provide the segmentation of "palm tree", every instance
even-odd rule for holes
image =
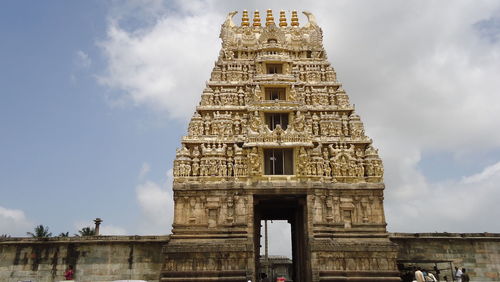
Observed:
[[[80,234],[75,234],[75,236],[95,236],[95,229],[90,227],[83,227],[82,229],[77,232]]]
[[[60,237],[69,237],[69,232],[62,232],[57,236]]]
[[[34,238],[47,238],[52,236],[52,234],[53,233],[49,232],[49,228],[47,226],[39,225],[34,228],[34,233],[30,232],[27,232],[27,235],[29,235],[33,237]]]

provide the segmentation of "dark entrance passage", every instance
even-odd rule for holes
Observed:
[[[311,281],[311,271],[307,240],[307,230],[306,199],[305,195],[254,195],[254,230],[255,262],[257,275],[264,271],[260,264],[260,252],[261,225],[261,221],[266,220],[286,220],[290,223],[291,231],[292,265],[293,265],[292,278],[293,282],[307,282]]]

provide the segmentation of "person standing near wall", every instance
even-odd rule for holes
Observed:
[[[73,280],[74,278],[74,273],[73,266],[71,265],[69,265],[64,274],[65,280]]]
[[[415,272],[415,280],[418,282],[425,282],[425,279],[420,267],[417,267],[417,270]]]
[[[461,279],[462,277],[462,282],[468,282],[470,281],[470,277],[469,276],[466,272],[466,269],[464,268],[462,268],[462,274]]]
[[[434,273],[429,272],[428,273],[427,278],[428,276],[427,280],[433,282],[438,282],[438,281],[434,275],[432,274]]]
[[[462,274],[463,274],[461,270],[457,267],[455,267],[455,278],[457,282],[462,282]]]

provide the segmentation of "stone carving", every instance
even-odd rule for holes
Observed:
[[[250,175],[258,175],[262,173],[261,168],[261,159],[259,155],[258,151],[256,147],[253,147],[249,153],[248,155],[249,167],[249,171]]]
[[[264,145],[278,145],[286,143],[289,144],[294,144],[298,145],[303,144],[307,144],[311,143],[311,136],[300,132],[296,132],[293,127],[286,128],[288,130],[283,130],[280,125],[277,125],[275,129],[272,131],[266,126],[262,126],[261,123],[259,130],[254,132],[251,127],[252,132],[247,135],[246,142],[247,146]]]
[[[293,126],[294,130],[298,132],[302,132],[306,129],[305,120],[304,114],[303,116],[300,111],[297,111],[297,112],[293,121]]]
[[[251,117],[249,127],[249,133],[259,133],[262,129],[263,124],[260,116],[258,112],[256,110]]]
[[[332,113],[322,112],[320,115],[320,130],[321,136],[342,136],[343,134],[341,128],[341,122],[338,113]]]
[[[164,265],[164,273],[181,270],[201,281],[217,281],[220,270],[241,270],[244,276],[256,270],[250,265],[254,260],[254,221],[256,196],[306,195],[307,230],[303,234],[311,248],[310,259],[315,271],[357,271],[364,273],[395,269],[394,261],[383,257],[392,250],[386,246],[370,254],[372,237],[376,245],[386,240],[385,219],[383,211],[383,164],[378,153],[367,136],[361,119],[355,112],[345,91],[337,80],[335,71],[328,61],[322,42],[322,32],[313,14],[304,11],[309,23],[299,27],[297,12],[293,12],[289,24],[281,12],[278,26],[274,21],[271,10],[267,12],[265,25],[261,23],[259,12],[255,12],[252,22],[245,10],[241,26],[236,26],[232,19],[236,12],[230,13],[221,27],[222,47],[209,79],[202,92],[200,102],[192,116],[173,163],[175,211],[172,238],[165,250],[173,258]],[[236,268],[227,253],[222,253],[217,246],[229,249],[245,248],[238,255],[241,268]],[[315,279],[297,279],[297,281],[322,281],[321,273],[315,273]],[[195,250],[179,260],[176,251]],[[282,166],[275,171],[268,168],[278,161]],[[167,274],[161,281],[174,281]],[[248,281],[247,277],[238,277],[237,281]],[[345,245],[345,241],[360,247]],[[214,273],[212,278],[205,276]]]

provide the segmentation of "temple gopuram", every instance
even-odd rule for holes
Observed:
[[[400,281],[396,264],[397,246],[389,240],[383,208],[383,164],[370,138],[366,136],[363,125],[327,57],[322,41],[322,31],[311,12],[303,12],[309,21],[301,27],[296,10],[292,11],[289,20],[283,10],[275,21],[272,10],[268,10],[263,21],[256,10],[251,20],[246,10],[242,12],[241,25],[237,26],[232,19],[236,12],[230,13],[221,28],[222,47],[212,72],[189,124],[187,135],[183,137],[174,162],[174,193],[175,211],[172,235],[162,251],[164,260],[159,281],[258,281],[262,268],[260,264],[261,221],[266,220],[287,220],[291,225],[292,257],[292,280],[300,282],[321,281]]]

